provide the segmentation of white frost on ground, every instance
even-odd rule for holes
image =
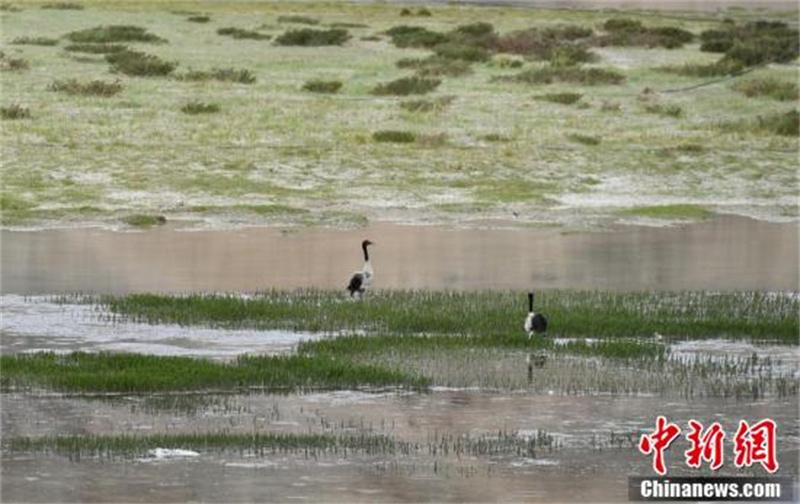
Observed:
[[[0,352],[63,351],[117,351],[159,355],[182,356],[198,356],[228,359],[244,353],[282,354],[290,352],[299,341],[321,338],[323,334],[303,333],[275,330],[232,330],[172,325],[155,325],[107,320],[110,314],[93,305],[57,304],[44,297],[25,297],[17,295],[1,295],[0,300],[2,315],[0,322]]]

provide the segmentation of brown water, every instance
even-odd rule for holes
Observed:
[[[477,289],[544,289],[557,288],[629,290],[798,290],[798,224],[778,224],[731,216],[679,227],[627,227],[612,231],[566,234],[554,229],[511,230],[507,229],[463,230],[438,227],[376,223],[363,230],[304,229],[289,232],[276,228],[251,228],[229,231],[181,231],[168,227],[139,232],[116,232],[93,229],[75,229],[32,232],[2,231],[2,293],[37,294],[78,291],[100,293],[123,293],[141,291],[248,291],[275,288],[344,288],[350,273],[362,265],[360,241],[367,237],[376,242],[373,252],[376,288]]]

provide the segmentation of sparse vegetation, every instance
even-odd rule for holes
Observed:
[[[286,31],[275,39],[276,44],[287,46],[331,46],[342,45],[351,38],[347,30],[338,28],[326,29],[319,29],[305,28],[303,29]]]
[[[101,97],[110,97],[119,93],[123,90],[123,86],[120,81],[108,82],[100,80],[83,81],[76,79],[55,80],[46,88],[50,91],[59,92],[74,95],[92,96]]]
[[[106,60],[111,64],[112,71],[131,76],[166,76],[172,73],[177,66],[177,63],[163,60],[157,56],[127,49],[126,50],[110,53],[105,56]]]
[[[165,43],[166,40],[154,34],[148,33],[146,29],[138,26],[128,25],[110,25],[108,26],[99,26],[92,28],[71,32],[66,36],[69,41],[76,43],[104,43],[127,42],[154,43]]]
[[[402,96],[424,94],[434,91],[441,83],[440,79],[435,79],[416,77],[405,77],[386,83],[378,85],[372,90],[372,94],[377,95],[389,95]]]
[[[244,39],[251,40],[269,40],[273,37],[271,35],[252,30],[248,30],[235,27],[226,27],[217,29],[217,34],[224,36],[229,36],[235,39],[240,40]]]
[[[748,97],[767,97],[781,101],[796,101],[800,96],[797,83],[783,80],[771,77],[765,77],[761,78],[753,78],[736,82],[732,87],[733,90],[742,93]]]
[[[192,115],[205,114],[218,113],[221,109],[218,104],[210,103],[206,103],[198,101],[192,101],[181,107],[181,111],[186,114]]]
[[[195,15],[187,17],[187,21],[197,23],[208,23],[211,21],[211,17],[207,15]]]
[[[0,54],[0,68],[4,71],[21,71],[29,69],[30,67],[28,60],[21,58],[9,58],[4,54]]]
[[[28,107],[16,103],[5,106],[0,106],[0,118],[8,120],[24,119],[28,119],[32,117],[31,113]]]
[[[312,80],[305,83],[302,88],[305,91],[316,93],[329,94],[335,94],[343,87],[343,83],[339,81],[319,80]]]
[[[416,141],[417,137],[414,133],[407,131],[385,130],[383,131],[377,131],[372,134],[373,140],[377,142],[390,143],[412,143]]]
[[[683,109],[680,105],[674,104],[655,103],[652,103],[645,105],[644,110],[648,113],[654,114],[667,117],[680,118],[683,114]]]
[[[399,60],[396,64],[399,68],[416,70],[417,75],[421,77],[456,77],[473,73],[469,62],[457,59],[448,59],[437,55],[424,58],[409,58]]]

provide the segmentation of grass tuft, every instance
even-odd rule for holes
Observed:
[[[69,45],[63,48],[69,52],[79,52],[93,54],[106,54],[115,53],[127,50],[127,46],[120,44],[94,43],[79,43]]]
[[[159,215],[135,214],[123,218],[122,221],[126,224],[134,227],[147,228],[165,224],[167,221],[166,217]]]
[[[166,76],[172,73],[176,67],[177,63],[163,60],[157,56],[136,51],[130,50],[124,50],[105,55],[106,60],[111,64],[112,71],[131,76]]]
[[[767,97],[781,101],[796,101],[800,96],[797,83],[784,80],[772,77],[765,77],[761,78],[754,78],[737,82],[732,86],[732,90],[743,93],[746,97]]]
[[[277,23],[292,23],[296,24],[317,25],[321,22],[317,19],[315,19],[308,16],[298,15],[282,15],[277,18]]]
[[[426,94],[433,91],[441,84],[441,80],[437,79],[425,78],[415,76],[402,78],[386,83],[379,85],[372,89],[372,94],[380,96],[385,95],[403,96],[412,95]]]
[[[630,215],[657,219],[674,220],[705,220],[711,217],[711,212],[697,205],[687,204],[673,204],[671,205],[661,205],[636,207],[625,211],[626,214]]]
[[[592,136],[574,133],[567,135],[567,138],[578,143],[590,146],[598,146],[601,142],[601,138],[596,136]]]
[[[583,95],[579,93],[552,93],[542,95],[534,96],[534,100],[544,101],[566,105],[571,105],[581,100]]]
[[[271,35],[261,33],[257,31],[249,30],[233,27],[226,27],[217,29],[217,34],[224,36],[228,36],[238,40],[244,39],[255,40],[268,40],[272,38]]]
[[[545,67],[527,70],[516,75],[497,77],[496,80],[507,81],[536,85],[559,83],[579,84],[592,86],[597,85],[612,85],[621,84],[625,79],[624,75],[614,70],[599,68],[561,67],[549,65]]]
[[[192,115],[205,114],[218,113],[221,109],[218,104],[210,103],[206,103],[198,101],[192,101],[181,107],[181,111],[186,114]]]
[[[414,133],[407,131],[385,130],[373,132],[372,136],[373,140],[377,142],[390,143],[412,143],[416,141],[417,137]]]
[[[351,38],[348,31],[340,28],[324,29],[319,29],[303,28],[305,29],[291,30],[283,33],[275,39],[275,44],[286,46],[303,46],[307,47],[324,46],[341,46]]]
[[[222,82],[231,82],[243,84],[253,84],[257,80],[254,74],[248,69],[223,68],[221,69],[213,69],[210,71],[191,70],[179,76],[179,80],[192,81],[205,81],[214,80]]]
[[[66,80],[57,80],[52,82],[47,88],[49,91],[60,92],[72,95],[94,96],[101,97],[111,97],[117,94],[123,90],[123,86],[120,81],[108,82],[99,80],[85,81],[81,81],[77,79],[68,79]]]
[[[306,81],[302,87],[302,91],[325,94],[335,94],[343,87],[343,83],[340,81],[316,80]]]
[[[682,116],[684,111],[682,107],[676,104],[671,104],[654,103],[645,105],[644,110],[648,113],[668,117],[678,118]]]
[[[71,2],[54,2],[52,3],[47,3],[42,5],[40,9],[57,10],[84,10],[84,5],[79,3]]]
[[[8,120],[29,119],[32,117],[31,113],[28,107],[16,103],[6,106],[0,106],[0,118]]]
[[[399,103],[401,108],[409,112],[419,112],[424,113],[441,111],[451,104],[454,101],[455,97],[451,96],[444,96],[431,99],[410,100]]]
[[[78,43],[103,43],[126,42],[159,43],[164,43],[168,41],[156,35],[147,32],[146,28],[130,25],[110,25],[108,26],[99,26],[92,28],[71,32],[66,36],[71,42]]]
[[[187,17],[187,21],[197,23],[208,23],[211,21],[211,17],[207,15],[195,15]]]

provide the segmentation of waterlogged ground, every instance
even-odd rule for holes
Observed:
[[[670,343],[669,359],[678,367],[698,362],[752,365],[722,374],[723,383],[698,372],[688,384],[648,381],[641,370],[620,368],[598,358],[552,355],[528,382],[526,352],[485,349],[434,356],[431,362],[420,359],[411,365],[434,377],[436,385],[424,393],[390,390],[308,391],[302,394],[278,394],[256,389],[230,393],[99,394],[62,394],[39,391],[8,391],[2,394],[2,430],[5,439],[76,435],[81,437],[226,434],[246,436],[265,433],[384,437],[388,440],[379,450],[296,448],[256,450],[189,446],[145,447],[128,451],[82,449],[66,453],[52,448],[2,451],[3,500],[15,501],[73,501],[91,499],[126,502],[203,500],[220,501],[388,501],[625,501],[628,475],[650,474],[650,461],[633,447],[643,431],[651,428],[655,415],[663,414],[684,427],[689,419],[720,422],[731,434],[741,419],[773,418],[779,425],[779,460],[786,474],[797,474],[800,439],[796,385],[800,377],[800,351],[793,346],[712,339]],[[57,304],[48,298],[4,295],[0,352],[125,350],[166,355],[202,356],[226,360],[245,352],[273,353],[290,352],[293,343],[314,337],[307,333],[210,329],[131,323],[93,305]],[[764,384],[758,396],[719,397],[709,388],[739,381]],[[685,441],[675,442],[668,459],[671,474],[692,474],[681,464]],[[638,376],[638,392],[612,387],[615,377]],[[589,382],[564,382],[559,376],[584,374],[590,368]],[[784,379],[796,392],[786,394],[775,383]],[[729,466],[722,473],[743,474]]]

